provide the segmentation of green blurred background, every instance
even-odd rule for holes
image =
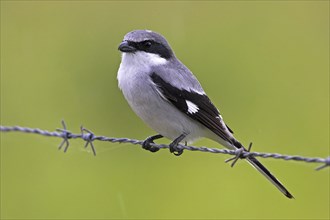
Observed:
[[[325,157],[329,156],[329,1],[209,1],[158,2],[146,1],[1,1],[1,124],[34,127],[53,131],[61,126],[60,122],[63,118],[72,132],[78,133],[81,124],[99,135],[142,139],[154,133],[132,112],[118,88],[116,77],[121,55],[116,49],[126,33],[134,29],[150,29],[161,33],[167,38],[177,55],[196,75],[210,97],[219,108],[227,123],[235,132],[237,138],[246,144],[253,140],[255,151]],[[95,142],[98,155],[94,157],[89,149],[85,151],[83,140],[72,140],[70,150],[65,154],[57,149],[60,139],[20,133],[1,133],[1,218],[77,218],[153,218],[280,219],[329,219],[329,169],[313,171],[317,165],[268,159],[260,159],[288,188],[297,199],[291,200],[287,199],[263,177],[243,161],[232,168],[223,162],[229,156],[186,151],[181,157],[172,156],[166,149],[154,154],[132,145]],[[201,140],[194,144],[199,146],[222,147],[208,140]]]

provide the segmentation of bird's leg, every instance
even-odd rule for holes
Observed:
[[[183,153],[183,149],[178,149],[177,147],[180,142],[188,135],[186,134],[182,134],[174,140],[169,146],[170,152],[177,156],[179,156]]]
[[[143,141],[142,145],[143,149],[147,150],[151,152],[156,152],[160,149],[159,148],[152,146],[151,147],[151,143],[154,143],[154,140],[162,138],[163,136],[159,134],[153,136],[151,136],[147,138],[147,139]]]

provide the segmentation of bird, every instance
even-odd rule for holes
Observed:
[[[152,152],[156,152],[160,149],[151,145],[156,140],[164,137],[172,141],[169,145],[170,152],[178,156],[182,154],[183,150],[177,146],[181,143],[190,144],[201,138],[208,138],[231,150],[248,150],[233,136],[233,130],[227,126],[218,110],[206,94],[198,80],[193,74],[176,56],[166,39],[159,33],[149,30],[134,30],[127,33],[119,45],[118,49],[121,53],[121,61],[117,75],[118,85],[129,105],[138,116],[158,134],[150,136],[145,139],[142,144],[143,148]],[[245,159],[255,168],[261,173],[288,198],[294,197],[275,176],[253,156],[247,156]]]

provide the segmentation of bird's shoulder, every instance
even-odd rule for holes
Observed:
[[[200,83],[196,77],[194,75],[183,63],[176,59],[171,59],[166,65],[162,65],[154,66],[151,70],[151,74],[155,73],[156,74],[160,77],[166,82],[170,83],[172,85],[176,88],[183,90],[191,91],[195,91],[196,93],[205,94],[205,93]]]

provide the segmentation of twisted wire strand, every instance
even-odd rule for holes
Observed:
[[[81,126],[81,134],[75,134],[68,131],[66,125],[64,121],[62,121],[63,128],[56,131],[50,131],[44,130],[37,128],[33,128],[17,126],[0,126],[0,132],[15,132],[30,133],[37,134],[45,136],[62,138],[63,140],[59,147],[60,150],[65,144],[64,151],[65,153],[69,146],[69,139],[83,139],[86,143],[85,148],[90,145],[94,155],[96,155],[96,151],[92,141],[96,140],[114,143],[129,143],[135,145],[142,145],[143,141],[134,139],[126,138],[120,138],[101,136],[97,136],[89,130]],[[177,148],[191,151],[195,151],[224,154],[233,155],[234,157],[226,161],[227,162],[233,160],[232,167],[238,159],[243,159],[250,156],[266,158],[281,159],[286,161],[290,160],[309,163],[319,163],[323,164],[315,170],[319,170],[324,168],[330,166],[330,156],[326,158],[310,157],[305,157],[297,155],[285,155],[277,153],[251,152],[240,149],[236,150],[221,149],[217,148],[209,148],[204,146],[200,147],[180,145]],[[169,145],[161,144],[156,144],[152,143],[151,145],[161,149],[165,148],[169,148]]]

